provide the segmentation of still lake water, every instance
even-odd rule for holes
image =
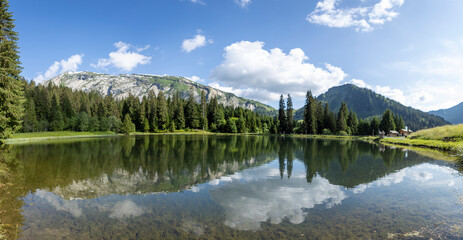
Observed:
[[[327,239],[437,239],[463,239],[463,177],[455,164],[430,158],[411,151],[387,148],[363,142],[330,140],[317,140],[260,136],[223,136],[167,135],[84,139],[9,146],[0,152],[0,157],[7,161],[13,174],[9,181],[0,188],[0,221],[5,224],[9,237],[17,234],[20,239]]]

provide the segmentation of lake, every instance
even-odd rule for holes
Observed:
[[[324,140],[262,136],[158,135],[148,136],[81,139],[7,146],[0,151],[0,156],[11,169],[11,176],[0,184],[0,220],[6,230],[6,235],[23,239],[330,239],[437,239],[463,239],[463,177],[457,164],[435,159],[413,151],[391,148],[358,141]]]

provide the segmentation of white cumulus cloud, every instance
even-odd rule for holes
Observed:
[[[331,87],[338,85],[347,75],[342,69],[329,64],[325,64],[324,68],[317,67],[311,63],[307,62],[309,58],[305,54],[303,50],[299,48],[291,49],[288,54],[277,48],[269,50],[264,49],[264,42],[256,41],[257,42],[241,41],[230,45],[225,48],[224,58],[221,64],[214,69],[211,74],[211,78],[214,82],[210,85],[223,90],[228,90],[240,96],[249,97],[265,102],[276,101],[281,94],[289,93],[296,97],[304,97],[307,90],[310,90],[316,95],[324,92]]]
[[[188,77],[186,78],[194,82],[200,83],[204,83],[205,81],[205,80],[197,76],[190,76],[192,77]]]
[[[66,60],[65,59],[58,61],[56,61],[49,67],[45,73],[41,74],[34,78],[34,82],[40,83],[52,78],[60,74],[67,72],[73,72],[77,71],[78,67],[82,64],[83,54],[75,54],[77,55],[73,55]]]
[[[307,20],[312,23],[318,24],[330,27],[343,28],[347,28],[351,27],[358,31],[372,31],[378,26],[382,25],[398,16],[397,9],[404,4],[404,0],[381,0],[375,4],[371,6],[362,6],[346,8],[341,8],[339,7],[341,0],[323,0],[318,2],[314,11],[307,16]]]
[[[455,41],[447,41],[443,42],[441,47],[436,47],[437,52],[423,56],[417,59],[411,59],[404,61],[394,63],[390,65],[391,71],[399,72],[406,76],[408,74],[411,83],[402,86],[406,100],[407,105],[426,111],[447,108],[457,105],[463,101],[463,69],[463,40]]]
[[[201,34],[198,34],[193,37],[194,38],[189,39],[185,39],[182,44],[182,50],[188,53],[196,49],[204,46],[209,43],[212,43],[212,40],[206,40],[206,38],[205,36]]]
[[[200,0],[190,0],[191,2],[200,4],[204,5],[205,4],[204,1]]]
[[[251,0],[235,0],[235,1],[240,7],[245,8],[251,3]]]
[[[114,44],[117,49],[116,51],[109,54],[109,58],[105,59],[99,59],[97,64],[91,64],[92,67],[97,68],[101,68],[103,69],[109,66],[111,66],[127,72],[132,70],[139,65],[144,65],[149,63],[152,57],[145,56],[139,53],[149,48],[149,45],[142,48],[135,48],[130,44],[119,41]]]
[[[388,86],[382,86],[378,85],[374,87],[366,83],[362,80],[358,79],[353,79],[349,82],[357,86],[362,88],[366,88],[374,91],[388,98],[392,99],[401,103],[405,105],[407,105],[409,101],[404,92],[402,89],[394,88],[392,88]]]

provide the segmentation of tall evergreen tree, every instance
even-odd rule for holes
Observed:
[[[24,114],[24,99],[23,84],[20,77],[21,70],[19,58],[19,53],[17,43],[18,39],[18,35],[14,30],[14,22],[12,14],[9,10],[9,4],[7,0],[0,0],[0,138],[9,138],[12,134],[16,132],[21,128],[22,118]]]
[[[324,124],[324,111],[322,102],[318,102],[317,100],[316,105],[316,109],[315,114],[317,122],[317,131],[320,135],[325,127],[326,128]]]
[[[379,117],[374,116],[372,119],[370,124],[372,133],[374,134],[372,135],[378,135],[380,130],[381,130],[380,128],[380,124],[381,124],[379,119],[377,118]]]
[[[202,128],[202,130],[207,130],[208,125],[207,118],[207,106],[206,97],[206,93],[204,90],[201,92],[201,96],[200,113],[200,128]]]
[[[292,100],[290,94],[288,94],[287,101],[287,109],[286,113],[287,121],[287,129],[286,131],[288,134],[292,134],[293,132],[293,127],[294,129],[293,122],[293,107]]]
[[[157,127],[162,130],[167,130],[168,126],[168,117],[167,102],[163,92],[161,91],[160,91],[157,97]]]
[[[27,100],[26,105],[24,118],[23,125],[23,129],[21,129],[25,132],[33,132],[37,131],[37,127],[38,123],[37,117],[35,109],[35,104],[33,99],[31,98]]]
[[[359,134],[358,133],[358,129],[359,123],[356,113],[355,113],[352,111],[350,111],[349,114],[347,124],[348,122],[348,129],[350,130],[350,134],[355,135]]]
[[[342,102],[341,107],[338,113],[337,120],[337,131],[343,131],[347,132],[347,127],[348,127],[347,123],[349,112],[349,111],[345,102]]]
[[[385,131],[387,135],[387,133],[392,130],[395,130],[396,128],[394,120],[392,111],[390,109],[386,109],[386,110],[383,114],[383,116],[380,124],[381,130]]]
[[[132,121],[129,115],[130,114],[126,114],[124,118],[124,119],[121,130],[123,130],[121,131],[127,135],[135,131],[135,125]]]
[[[398,131],[402,129],[405,129],[405,124],[403,118],[398,114],[397,113],[394,117],[394,121],[396,128],[397,132]]]
[[[287,120],[285,110],[285,104],[284,100],[283,95],[280,96],[279,107],[279,113],[278,117],[279,123],[279,133],[285,133],[285,132],[287,128]]]
[[[185,111],[185,124],[187,128],[192,129],[197,129],[199,126],[199,121],[200,121],[198,112],[196,107],[196,103],[194,99],[194,96],[193,91],[190,91],[190,95],[186,104]]]
[[[335,124],[336,126],[335,118],[333,114],[329,109],[329,105],[326,102],[324,108],[323,113],[324,111],[323,116],[324,117],[323,124],[324,128],[329,130],[332,133],[336,132],[335,131]]]
[[[150,129],[153,133],[154,132],[157,130],[157,126],[156,121],[157,113],[156,96],[154,91],[152,89],[148,94],[148,103],[149,107],[148,120],[150,124]]]
[[[312,91],[307,91],[306,98],[306,102],[304,108],[304,121],[305,125],[304,129],[306,134],[315,134],[317,133],[317,129],[316,108],[316,100],[313,96],[311,92]]]
[[[64,127],[63,115],[62,115],[59,104],[58,99],[56,95],[53,95],[51,103],[51,115],[50,113],[51,119],[51,130],[56,131],[62,131]]]

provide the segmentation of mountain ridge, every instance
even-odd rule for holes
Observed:
[[[447,109],[443,109],[432,111],[430,111],[427,113],[441,117],[450,122],[453,124],[458,124],[463,123],[463,102]]]
[[[359,118],[369,118],[375,116],[381,116],[386,109],[390,109],[395,114],[399,114],[404,120],[406,125],[410,127],[412,130],[416,130],[450,124],[441,117],[432,115],[417,109],[406,106],[394,100],[388,98],[367,88],[361,88],[352,84],[344,84],[344,85],[332,87],[326,92],[318,96],[316,100],[329,104],[330,110],[337,113],[341,107],[341,103],[344,102],[347,104],[349,110],[353,110]],[[295,119],[302,119],[303,113],[303,108],[296,110]]]
[[[187,98],[192,92],[196,101],[200,101],[201,91],[205,90],[207,99],[217,97],[218,102],[227,106],[241,107],[258,112],[258,113],[272,116],[276,116],[277,110],[270,106],[257,101],[240,97],[232,93],[225,92],[190,80],[184,77],[163,75],[145,74],[124,74],[114,75],[90,72],[67,72],[41,83],[44,85],[53,84],[58,86],[62,85],[70,88],[74,90],[82,90],[85,92],[96,91],[103,95],[112,95],[117,99],[122,99],[127,97],[131,94],[140,98],[147,95],[150,91],[154,91],[157,95],[161,90],[167,97],[171,97],[178,91],[181,98]]]

